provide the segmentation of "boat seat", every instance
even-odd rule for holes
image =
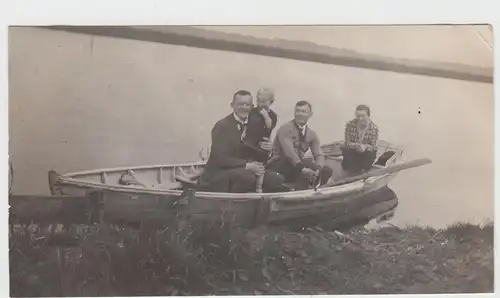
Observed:
[[[128,185],[126,186],[134,185],[144,187],[146,187],[147,186],[143,183],[137,180],[137,179],[134,175],[129,172],[124,172],[120,177],[118,183],[121,185]]]
[[[191,188],[197,185],[199,177],[203,174],[201,173],[199,173],[191,176],[179,175],[178,174],[175,178],[176,181],[182,184],[182,187],[184,188],[188,187]]]
[[[192,179],[188,177],[181,176],[177,176],[175,179],[178,183],[179,182],[184,185],[184,184],[189,185],[196,185],[198,179]]]
[[[374,165],[376,165],[380,166],[385,167],[388,160],[394,156],[396,152],[391,150],[389,150],[380,155],[376,161],[375,160]]]

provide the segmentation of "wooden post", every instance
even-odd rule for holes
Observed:
[[[256,207],[255,211],[255,215],[253,225],[254,229],[255,228],[268,224],[270,219],[271,209],[271,205],[272,199],[268,196],[263,196]]]
[[[191,187],[187,186],[184,190],[181,196],[181,197],[178,201],[174,202],[174,208],[176,208],[178,204],[179,205],[181,201],[185,201],[184,208],[182,211],[182,215],[183,219],[188,220],[190,220],[190,203],[191,199],[195,197],[196,191],[194,187]]]
[[[262,193],[263,191],[263,187],[262,189],[264,180],[264,174],[260,175],[257,175],[256,186],[256,192],[258,193]]]
[[[92,224],[100,224],[104,221],[103,220],[104,194],[102,192],[98,191],[94,191],[94,192],[89,193],[89,199],[90,209],[88,215],[88,222]]]

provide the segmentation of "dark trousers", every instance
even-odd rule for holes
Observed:
[[[311,183],[310,179],[305,176],[292,164],[288,160],[284,158],[280,158],[280,159],[270,162],[266,169],[277,172],[284,176],[285,182],[289,182],[294,183],[296,189],[308,189]],[[320,173],[316,180],[312,182],[313,185],[317,185],[319,181],[320,185],[326,184],[331,177],[333,173],[332,169],[326,166],[320,168],[313,162],[312,158],[306,158],[301,161],[305,167],[309,168],[314,170],[319,169]]]
[[[200,191],[217,192],[240,193],[256,192],[256,176],[254,173],[243,168],[238,168],[219,172],[216,177],[212,177],[208,183],[201,183],[198,188]],[[284,177],[276,172],[266,171],[264,175],[263,192],[279,192],[289,190],[283,185],[284,181]]]
[[[343,154],[342,168],[346,171],[358,173],[364,170],[370,170],[376,158],[376,151],[371,151],[359,152],[355,149],[349,148],[345,148],[341,150]]]
[[[243,145],[242,152],[242,156],[248,161],[254,161],[262,163],[266,165],[269,158],[269,152],[262,149],[257,145],[253,145],[253,144],[247,141],[246,141],[241,144]]]

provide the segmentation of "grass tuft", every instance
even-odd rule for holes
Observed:
[[[179,295],[332,294],[389,294],[487,292],[493,292],[493,224],[478,226],[467,223],[459,223],[443,229],[414,226],[405,228],[387,227],[372,231],[356,229],[343,233],[318,229],[308,229],[298,232],[275,228],[264,228],[249,230],[228,226],[216,226],[205,223],[194,224],[178,221],[168,227],[138,230],[127,227],[97,226],[76,226],[58,234],[50,234],[37,227],[15,229],[10,239],[11,296],[126,296]]]

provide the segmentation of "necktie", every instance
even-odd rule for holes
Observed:
[[[296,126],[298,130],[299,134],[299,138],[301,142],[304,142],[305,140],[305,127],[302,128],[300,127],[295,123]]]
[[[246,123],[238,122],[238,126],[240,133],[244,133],[243,132],[246,128],[247,124]]]
[[[241,136],[241,140],[244,140],[245,138],[246,133],[247,123],[238,122],[238,128]]]

